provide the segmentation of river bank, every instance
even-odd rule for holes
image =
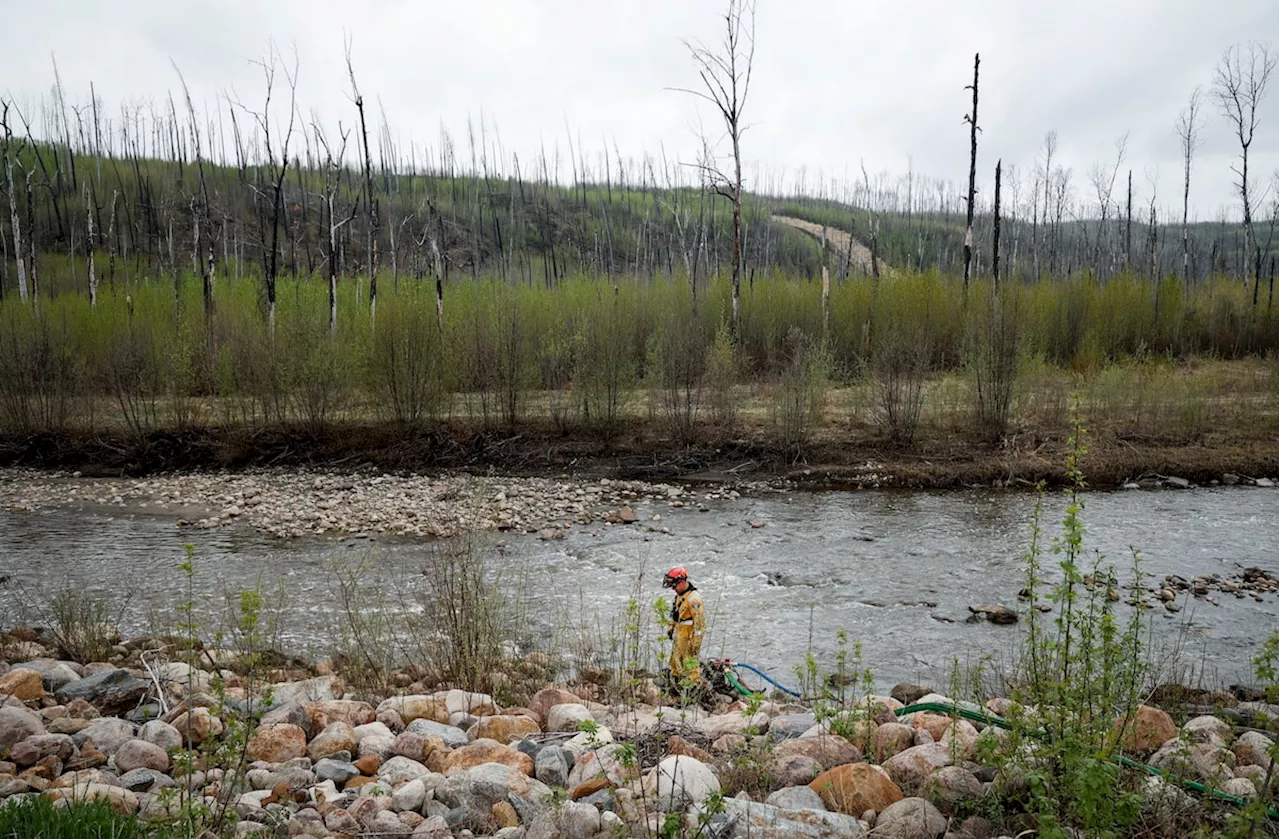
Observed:
[[[823,428],[801,446],[782,447],[763,431],[684,446],[675,443],[651,423],[635,422],[609,434],[580,432],[569,435],[529,422],[512,431],[474,429],[464,424],[445,424],[430,432],[409,430],[392,424],[348,424],[312,431],[278,427],[158,431],[141,436],[109,431],[0,437],[0,467],[79,472],[82,476],[121,478],[180,472],[282,468],[334,471],[457,472],[533,477],[606,478],[621,480],[676,480],[706,483],[777,482],[808,488],[945,488],[1056,485],[1065,483],[1063,464],[1071,450],[1069,429],[1012,435],[996,447],[957,430],[934,430],[910,447],[890,446],[870,435]],[[1213,485],[1227,475],[1275,480],[1280,464],[1274,434],[1199,434],[1190,438],[1105,434],[1091,436],[1081,465],[1092,487],[1113,488],[1151,476],[1176,476],[1198,485]]]
[[[396,671],[394,692],[355,689],[326,661],[317,666],[269,667],[260,651],[200,648],[183,655],[172,638],[117,639],[105,662],[59,659],[58,643],[46,632],[13,627],[0,638],[0,808],[97,801],[151,825],[191,819],[219,835],[260,836],[551,839],[602,839],[615,836],[862,837],[981,839],[1019,835],[1044,823],[1099,824],[1099,815],[1063,790],[1051,804],[1026,798],[1025,773],[1055,765],[1055,754],[1028,737],[1022,707],[1002,695],[978,702],[955,699],[916,684],[898,684],[886,695],[834,694],[824,700],[714,695],[700,706],[663,693],[654,682],[538,682],[547,661],[532,656],[504,663],[506,697],[427,683],[420,667]],[[1277,706],[1245,696],[1166,686],[1127,716],[1080,731],[1101,737],[1115,729],[1114,747],[1151,769],[1123,770],[1108,783],[1107,794],[1131,800],[1135,810],[1117,821],[1146,836],[1223,825],[1254,801],[1274,801]],[[1193,782],[1197,793],[1177,785],[1178,777]],[[1251,817],[1266,825],[1265,806]]]

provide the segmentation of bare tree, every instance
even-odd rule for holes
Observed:
[[[1184,180],[1182,234],[1182,271],[1184,286],[1189,284],[1189,227],[1188,223],[1190,182],[1193,154],[1200,144],[1199,134],[1203,127],[1203,121],[1201,113],[1202,101],[1201,87],[1197,86],[1190,94],[1186,107],[1180,112],[1175,126],[1179,137],[1184,163]]]
[[[346,46],[346,62],[352,89],[353,100],[358,112],[363,150],[364,191],[369,224],[366,234],[366,257],[369,274],[369,302],[371,319],[376,317],[377,280],[376,247],[379,222],[378,208],[373,193],[372,170],[363,100],[357,85],[351,58],[351,46],[349,40]]]
[[[15,256],[19,298],[24,304],[28,299],[28,290],[25,263],[22,250],[21,231],[16,199],[16,191],[13,174],[13,154],[10,147],[12,134],[8,120],[10,102],[0,103],[0,127],[3,131],[3,151],[13,242],[13,249]]]
[[[1252,262],[1254,279],[1253,305],[1258,303],[1258,288],[1261,258],[1256,246],[1252,217],[1252,192],[1248,174],[1248,153],[1260,120],[1258,110],[1263,103],[1266,89],[1277,64],[1277,55],[1268,43],[1253,41],[1243,48],[1239,45],[1230,47],[1224,54],[1215,71],[1213,96],[1232,127],[1241,146],[1241,164],[1239,169],[1232,167],[1238,178],[1237,188],[1241,197],[1247,261]]]
[[[170,60],[181,84],[188,113],[190,133],[197,164],[199,197],[198,203],[193,202],[194,238],[195,257],[202,274],[202,296],[207,329],[212,330],[214,257],[210,223],[210,208],[199,129],[194,108],[186,82],[176,63]]]
[[[732,327],[735,338],[739,333],[740,319],[740,283],[742,272],[742,194],[741,137],[746,127],[742,118],[749,92],[755,48],[755,19],[754,0],[730,0],[725,19],[725,34],[717,52],[698,43],[685,41],[705,90],[677,89],[702,99],[714,105],[723,121],[732,146],[733,171],[731,176],[724,173],[710,157],[697,164],[710,179],[716,193],[732,202]]]
[[[1114,164],[1109,172],[1102,164],[1095,164],[1090,173],[1090,178],[1099,204],[1100,218],[1094,248],[1094,265],[1099,277],[1104,276],[1103,253],[1103,240],[1106,235],[1107,223],[1115,180],[1118,174],[1118,170],[1126,155],[1128,138],[1128,132],[1119,138],[1116,143],[1116,156]]]
[[[963,248],[964,263],[963,290],[967,294],[970,275],[970,269],[973,247],[973,227],[976,169],[977,135],[980,129],[978,125],[979,77],[980,55],[975,53],[973,85],[965,87],[972,90],[972,113],[963,118],[970,128],[970,160],[967,201],[966,233]]]

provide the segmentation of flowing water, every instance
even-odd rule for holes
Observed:
[[[880,690],[905,679],[944,687],[954,664],[1009,663],[1022,627],[964,623],[972,604],[1016,605],[1036,497],[1030,493],[862,491],[788,494],[707,502],[708,512],[656,503],[637,505],[638,525],[574,527],[563,540],[543,541],[531,533],[489,536],[488,555],[526,623],[548,644],[578,649],[614,636],[633,597],[648,618],[666,567],[683,564],[704,595],[712,618],[703,655],[751,662],[794,684],[794,667],[812,650],[829,669],[838,630],[862,644],[862,659]],[[228,592],[264,586],[268,604],[283,611],[279,643],[291,651],[322,655],[332,647],[339,605],[334,583],[339,569],[365,563],[364,596],[397,608],[415,595],[431,596],[419,569],[432,547],[423,542],[319,539],[277,543],[243,526],[213,530],[177,529],[172,518],[66,507],[31,513],[0,512],[0,602],[0,627],[24,618],[23,605],[68,584],[99,591],[126,605],[121,623],[126,634],[175,625],[174,609],[187,584],[177,567],[188,541],[195,545],[197,574],[191,584],[204,624],[212,626]],[[1280,572],[1280,495],[1271,488],[1220,488],[1100,493],[1085,495],[1086,549],[1103,553],[1127,580],[1133,548],[1139,550],[1145,575],[1231,575],[1250,565]],[[1214,592],[1218,605],[1187,599],[1176,616],[1159,607],[1152,615],[1153,647],[1215,683],[1252,682],[1252,658],[1277,621],[1277,595],[1240,599]],[[1045,543],[1057,532],[1066,502],[1055,494],[1044,502]],[[1043,563],[1052,577],[1058,560],[1046,550]]]

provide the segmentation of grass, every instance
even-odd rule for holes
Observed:
[[[172,828],[144,824],[132,816],[117,814],[104,802],[76,804],[68,807],[57,807],[41,798],[35,798],[0,806],[0,839],[169,839],[178,835]]]

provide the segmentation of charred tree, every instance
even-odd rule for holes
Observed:
[[[980,129],[978,125],[979,79],[980,55],[975,53],[974,66],[974,77],[972,85],[965,88],[972,90],[972,113],[963,117],[970,127],[970,161],[968,185],[966,219],[966,231],[963,254],[964,261],[963,286],[964,293],[967,294],[970,276],[973,245],[973,225],[976,171],[977,135]]]

